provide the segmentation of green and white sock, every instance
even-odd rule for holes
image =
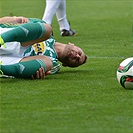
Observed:
[[[36,72],[40,69],[39,68],[43,67],[45,72],[47,71],[46,65],[45,64],[42,60],[38,59],[36,60],[32,60],[24,62],[17,63],[12,65],[1,65],[1,71],[2,71],[4,75],[13,76],[17,78],[30,78],[33,76],[31,75],[36,76]]]
[[[11,30],[1,34],[1,43],[3,44],[7,42],[10,42],[17,41],[21,43],[33,40],[40,38],[45,35],[46,31],[46,30],[43,23],[28,23],[21,25]]]

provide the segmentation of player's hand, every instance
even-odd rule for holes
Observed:
[[[29,21],[29,19],[25,17],[21,16],[18,17],[14,16],[14,20],[15,22],[21,24],[30,22]]]
[[[43,67],[39,68],[39,69],[36,73],[36,77],[33,76],[33,74],[31,78],[34,79],[44,79],[46,76],[47,75],[51,73],[49,71],[45,72]]]

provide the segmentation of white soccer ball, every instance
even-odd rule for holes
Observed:
[[[128,58],[121,62],[117,70],[117,79],[120,84],[121,85],[126,89],[133,89],[133,57],[129,57],[131,58]]]

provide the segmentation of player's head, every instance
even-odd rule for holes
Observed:
[[[64,66],[73,67],[77,67],[87,62],[87,57],[81,48],[79,48],[79,47],[74,45],[74,44],[69,43],[68,46],[67,44],[63,52],[64,57],[63,57],[62,61],[62,65]]]

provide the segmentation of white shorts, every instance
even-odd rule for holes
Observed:
[[[10,55],[6,55],[0,56],[0,60],[2,61],[2,65],[8,65],[17,63],[23,58],[21,57],[17,57],[13,55],[9,54]]]
[[[9,43],[6,43],[7,48],[2,48],[4,47],[0,48],[0,60],[2,61],[2,65],[7,65],[17,63],[23,58],[23,55],[24,51],[28,48],[26,47],[22,47],[19,42],[13,42]]]

